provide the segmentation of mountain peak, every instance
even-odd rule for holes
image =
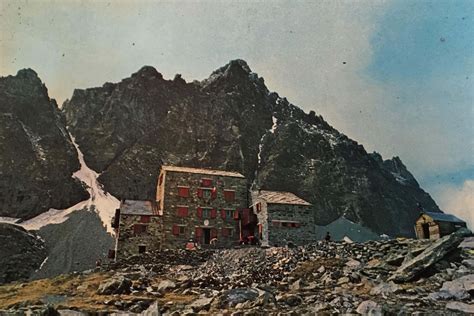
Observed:
[[[162,79],[163,77],[161,73],[160,73],[152,66],[145,65],[138,71],[137,72],[132,74],[132,77],[138,78],[136,77],[152,79],[158,79],[156,78]]]
[[[26,79],[36,80],[40,80],[37,73],[32,69],[30,68],[26,68],[18,71],[16,76],[19,78]]]

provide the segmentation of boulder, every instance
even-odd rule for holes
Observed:
[[[412,259],[405,262],[396,270],[388,280],[399,283],[411,281],[415,279],[425,271],[439,261],[449,253],[457,248],[458,245],[463,241],[464,237],[469,235],[471,232],[467,229],[463,228],[438,240],[428,247],[420,254]]]
[[[219,304],[218,304],[220,308],[232,307],[240,303],[243,303],[249,301],[255,301],[259,296],[259,291],[249,288],[236,288],[227,291],[222,294],[219,299]]]
[[[367,300],[360,303],[356,310],[359,314],[365,315],[378,316],[382,316],[383,315],[382,308],[379,304],[375,302],[370,300]]]
[[[212,298],[200,298],[196,300],[187,306],[193,309],[193,311],[198,312],[202,310],[208,310],[211,305],[212,301],[214,298],[210,297]]]
[[[123,294],[130,293],[130,288],[132,284],[131,280],[122,276],[114,276],[114,277],[100,284],[97,293],[103,295],[119,294]]]
[[[465,313],[469,315],[473,315],[474,313],[474,305],[460,302],[449,302],[446,306],[447,309],[450,310],[461,312]]]
[[[163,280],[158,284],[157,289],[160,292],[165,292],[168,290],[170,290],[176,288],[176,284],[173,281],[169,280]]]
[[[469,292],[474,291],[474,274],[470,274],[459,278],[452,281],[444,282],[442,287],[440,291],[430,294],[428,298],[435,300],[442,299],[446,300],[447,299],[451,299],[462,300],[470,298]]]

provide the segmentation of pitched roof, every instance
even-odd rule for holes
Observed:
[[[425,214],[434,219],[432,220],[439,221],[447,222],[460,223],[464,223],[466,222],[453,215],[439,212],[423,212],[423,214]]]
[[[123,215],[157,215],[156,208],[151,201],[133,200],[125,200],[121,202],[120,209],[120,214]]]
[[[262,199],[266,201],[267,203],[272,204],[284,204],[303,205],[307,205],[307,206],[311,205],[310,203],[300,198],[294,194],[290,192],[272,191],[271,191],[262,190],[258,192],[257,197]]]
[[[210,169],[197,168],[185,167],[172,166],[164,165],[161,170],[175,172],[191,173],[207,175],[222,176],[232,177],[245,178],[241,173],[230,171],[226,171]]]

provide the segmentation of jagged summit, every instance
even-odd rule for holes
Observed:
[[[149,66],[147,65],[140,68],[137,72],[132,74],[131,77],[138,77],[150,79],[162,79],[163,77],[161,73],[156,70],[153,66]]]
[[[26,68],[18,71],[16,76],[19,78],[26,79],[37,79],[41,81],[39,78],[37,72],[30,68]]]
[[[108,83],[102,87],[83,90],[73,96],[63,109],[71,132],[82,150],[87,164],[100,174],[99,180],[108,192],[119,198],[154,199],[156,178],[162,164],[239,171],[248,179],[248,185],[263,189],[293,192],[311,203],[316,221],[320,225],[325,225],[344,215],[350,220],[376,232],[392,235],[413,235],[413,223],[417,216],[416,206],[418,202],[433,210],[439,210],[436,204],[427,193],[423,191],[399,159],[385,161],[380,157],[367,153],[362,145],[340,133],[314,112],[307,113],[276,93],[268,91],[263,79],[253,72],[245,61],[236,59],[216,70],[205,81],[186,83],[179,75],[172,80],[142,80],[160,76],[154,67],[147,66],[118,83]]]

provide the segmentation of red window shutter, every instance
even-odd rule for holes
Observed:
[[[211,197],[212,199],[216,199],[217,197],[217,189],[215,186],[211,191]]]
[[[216,209],[212,209],[211,212],[211,218],[216,218],[217,216],[217,210]]]
[[[207,179],[203,178],[202,180],[201,178],[201,185],[204,187],[210,187],[212,184],[212,179]]]
[[[236,220],[240,219],[239,218],[239,210],[238,209],[234,211],[234,216],[232,217]]]
[[[187,217],[188,215],[188,207],[178,207],[177,210],[177,216],[180,217]]]
[[[197,196],[198,198],[202,198],[203,196],[203,190],[200,188],[198,188],[197,191]]]
[[[178,187],[178,195],[181,197],[189,197],[189,188],[187,187]]]
[[[178,236],[179,234],[179,226],[175,224],[174,224],[172,228],[172,231],[173,235]]]
[[[203,211],[201,207],[198,207],[197,210],[197,216],[198,218],[202,218],[203,214]]]
[[[224,191],[224,197],[226,201],[234,201],[235,199],[235,191]]]
[[[213,228],[211,230],[211,239],[213,238],[217,238],[218,233],[217,229]]]
[[[226,210],[225,209],[221,209],[221,217],[222,219],[226,219]]]
[[[257,212],[260,212],[261,210],[261,203],[257,203],[256,206]]]
[[[202,232],[203,232],[202,228],[198,227],[196,227],[195,232],[196,237],[200,237],[202,236]]]
[[[146,215],[142,215],[140,218],[140,222],[143,223],[150,223],[150,216]]]

